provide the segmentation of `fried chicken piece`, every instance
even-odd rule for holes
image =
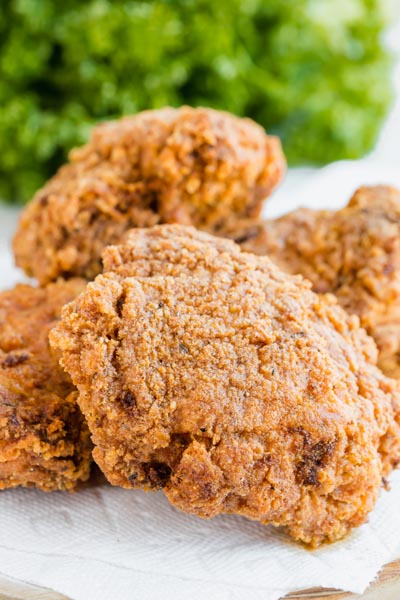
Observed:
[[[77,296],[84,288],[83,280],[73,279],[67,282],[59,281],[42,290],[28,285],[17,285],[14,289],[0,293],[0,489],[20,486],[35,487],[45,491],[74,489],[79,482],[88,479],[91,460],[91,446],[88,428],[76,402],[76,391],[69,377],[58,364],[58,357],[50,348],[48,341],[48,332],[59,318],[62,306]]]
[[[69,162],[37,194],[22,214],[14,244],[16,263],[42,284],[60,277],[82,276],[91,279],[101,271],[101,251],[109,244],[119,242],[123,233],[133,227],[148,227],[160,223],[176,222],[195,225],[201,229],[218,229],[233,213],[240,217],[256,217],[260,212],[263,201],[279,182],[285,169],[285,161],[278,138],[268,136],[262,128],[253,121],[210,109],[182,107],[148,111],[113,122],[105,123],[94,129],[90,142],[85,147],[72,151]]]
[[[359,316],[362,325],[375,340],[379,349],[379,365],[387,375],[400,378],[400,192],[392,187],[379,186],[375,187],[363,187],[357,190],[346,207],[338,211],[317,211],[309,209],[299,209],[274,221],[257,222],[251,220],[233,224],[224,233],[239,242],[244,250],[262,255],[266,254],[285,271],[294,274],[301,274],[311,281],[316,292],[331,292],[336,296],[344,309]]]
[[[319,296],[310,290],[311,284],[302,278],[283,273],[267,258],[241,252],[238,245],[182,225],[168,225],[130,231],[123,245],[108,248],[104,254],[105,274],[98,276],[76,300],[64,308],[61,321],[51,334],[51,342],[62,353],[62,362],[80,392],[78,401],[89,423],[95,447],[93,456],[111,483],[127,488],[162,489],[172,504],[183,511],[206,518],[223,513],[236,513],[261,522],[286,527],[293,537],[313,545],[342,537],[351,527],[362,524],[375,504],[382,478],[399,458],[399,427],[392,417],[396,388],[376,367],[376,347],[355,318],[344,313],[332,295]]]

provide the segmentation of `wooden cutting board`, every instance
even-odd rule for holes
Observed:
[[[363,595],[356,595],[333,590],[312,589],[293,593],[285,597],[288,600],[364,600],[400,600],[400,559],[389,564],[384,567],[376,580]],[[0,600],[68,600],[66,597],[56,593],[38,588],[28,591],[24,591],[15,584],[11,584],[7,590],[0,590]]]
[[[325,590],[317,589],[302,591],[290,594],[286,598],[292,600],[351,600],[400,600],[400,559],[385,566],[380,573],[377,579],[368,589],[364,594],[360,595],[351,594],[333,590]]]

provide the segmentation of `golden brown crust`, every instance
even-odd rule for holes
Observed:
[[[338,211],[315,211],[308,209],[299,209],[274,221],[246,221],[233,225],[225,234],[239,242],[246,251],[262,255],[267,254],[284,270],[291,273],[300,273],[311,281],[316,292],[332,292],[347,311],[358,315],[362,325],[375,340],[379,349],[379,364],[389,376],[400,376],[400,192],[390,186],[360,187],[345,208]]]
[[[86,291],[64,309],[61,323],[51,333],[51,343],[62,352],[62,362],[80,391],[79,403],[89,423],[95,445],[94,457],[111,483],[129,488],[163,489],[170,501],[181,510],[208,518],[226,511],[287,527],[293,537],[314,545],[343,536],[348,529],[364,522],[378,495],[382,477],[389,472],[399,453],[399,428],[393,418],[394,386],[375,366],[376,350],[374,343],[358,325],[358,318],[348,316],[331,296],[314,295],[307,280],[282,273],[268,258],[242,253],[236,244],[178,225],[129,232],[123,245],[106,249],[104,259],[106,273],[88,285]]]
[[[230,114],[208,109],[184,108],[149,111],[113,122],[105,123],[94,129],[90,142],[85,146],[72,152],[70,161],[39,191],[23,213],[14,242],[15,261],[28,275],[36,277],[42,284],[60,277],[83,276],[91,279],[101,271],[101,252],[106,245],[118,242],[125,231],[133,227],[148,227],[160,222],[176,222],[195,225],[204,229],[217,229],[233,213],[240,217],[256,217],[259,213],[264,199],[281,179],[285,165],[279,139],[266,135],[264,130],[251,120],[237,118]]]
[[[46,491],[74,489],[78,482],[86,480],[89,476],[91,457],[91,447],[88,428],[76,402],[76,392],[69,377],[58,364],[58,356],[49,347],[48,332],[59,318],[62,306],[77,296],[84,288],[84,280],[73,279],[68,282],[60,281],[41,290],[28,285],[17,285],[14,289],[0,293],[0,489],[19,486],[36,487]]]

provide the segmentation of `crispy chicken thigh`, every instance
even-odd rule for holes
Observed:
[[[43,284],[61,277],[81,276],[91,279],[101,271],[101,253],[105,246],[119,242],[123,233],[133,227],[149,227],[159,223],[176,222],[195,225],[201,229],[218,230],[233,213],[239,217],[254,217],[259,214],[263,201],[279,182],[285,169],[285,161],[278,138],[266,134],[262,127],[250,120],[209,109],[183,107],[149,111],[113,122],[104,123],[95,128],[87,145],[72,152],[69,162],[38,192],[22,214],[14,242],[14,252],[17,264]]]
[[[313,545],[341,538],[350,528],[362,524],[375,504],[383,478],[399,460],[399,424],[395,421],[393,406],[398,400],[395,382],[386,378],[376,366],[377,351],[373,341],[359,326],[358,318],[347,314],[332,295],[316,295],[303,277],[285,274],[267,258],[242,252],[237,244],[183,226],[169,225],[130,231],[122,245],[108,248],[104,255],[104,274],[98,276],[77,299],[64,308],[61,323],[52,331],[51,340],[79,391],[79,404],[87,419],[95,446],[94,458],[112,484],[129,488],[162,489],[173,505],[184,511],[207,519],[221,513],[233,513],[286,528],[293,537]]]
[[[49,348],[48,333],[59,318],[62,306],[77,296],[85,288],[84,280],[73,279],[67,282],[61,280],[41,290],[28,285],[17,285],[14,289],[0,293],[0,489],[19,486],[36,487],[45,491],[70,490],[89,477],[91,458],[91,445],[88,428],[76,401],[76,391],[69,377],[58,364],[59,356]]]

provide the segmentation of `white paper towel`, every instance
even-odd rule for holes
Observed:
[[[398,472],[393,480],[391,493],[382,494],[380,501],[368,524],[356,530],[345,541],[310,552],[287,538],[283,533],[239,517],[224,516],[205,521],[179,513],[170,506],[162,493],[152,494],[98,486],[72,495],[58,493],[47,495],[28,490],[8,491],[1,493],[0,563],[2,572],[10,576],[57,590],[77,600],[155,600],[173,598],[177,600],[202,600],[206,598],[226,600],[258,599],[273,600],[292,590],[314,586],[337,587],[356,592],[362,592],[382,564],[394,558],[399,543],[400,527],[399,495],[400,477]]]
[[[393,475],[391,493],[383,492],[369,523],[354,531],[343,541],[311,552],[291,541],[280,531],[235,516],[222,516],[207,522],[180,513],[169,505],[162,493],[149,494],[112,488],[104,484],[90,487],[73,495],[62,493],[46,494],[31,490],[8,490],[0,493],[0,591],[2,575],[6,585],[21,581],[55,590],[75,600],[185,600],[202,600],[206,597],[221,600],[274,600],[291,591],[316,586],[340,588],[362,593],[384,563],[400,556],[400,472]],[[337,207],[345,203],[354,189],[361,183],[391,183],[400,187],[400,165],[382,166],[368,159],[354,163],[337,163],[319,171],[305,170],[292,171],[284,186],[267,205],[266,212],[272,215],[302,205],[317,207]],[[3,245],[0,256],[0,287],[8,287],[18,273],[12,269],[9,251],[3,247],[12,230],[9,213],[0,208],[0,232]],[[42,597],[39,589],[30,586],[28,597],[36,600]]]

